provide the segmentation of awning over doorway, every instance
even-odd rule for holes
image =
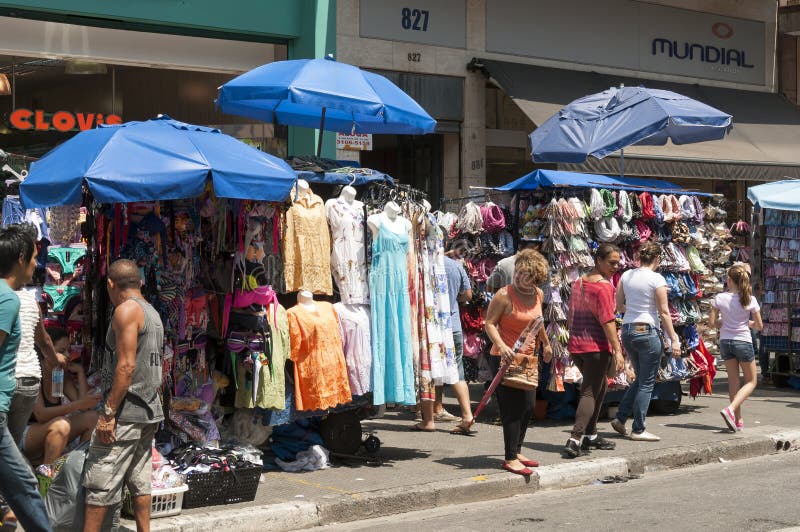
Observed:
[[[663,178],[715,178],[731,180],[768,181],[800,177],[800,151],[796,148],[800,133],[800,111],[778,94],[666,82],[489,60],[477,59],[474,66],[482,66],[486,74],[494,79],[506,93],[537,126],[575,99],[621,84],[670,90],[698,100],[733,115],[735,127],[724,140],[677,146],[634,146],[625,149],[625,174]],[[619,171],[619,156],[610,156],[600,160],[591,158],[582,164],[558,164],[560,170],[616,175]]]

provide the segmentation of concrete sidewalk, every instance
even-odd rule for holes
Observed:
[[[674,468],[800,449],[799,393],[788,389],[762,388],[744,405],[745,431],[734,434],[726,431],[719,410],[728,404],[724,371],[715,382],[715,394],[694,400],[685,396],[678,414],[648,417],[648,430],[663,437],[658,443],[635,442],[620,437],[611,431],[607,421],[600,424],[600,431],[618,443],[615,451],[594,451],[591,456],[570,460],[562,459],[560,454],[571,428],[571,422],[538,422],[528,430],[524,453],[542,464],[529,479],[502,471],[502,427],[488,423],[496,413],[487,408],[474,436],[458,436],[447,434],[454,424],[439,424],[435,433],[410,432],[413,415],[403,412],[388,412],[384,418],[364,422],[364,430],[374,430],[382,442],[380,454],[384,465],[374,468],[355,461],[312,473],[264,473],[255,502],[186,510],[179,516],[154,520],[151,529],[191,531],[225,528],[240,530],[290,530],[337,522],[344,522],[465,502],[497,498],[544,489],[556,489],[590,483],[605,476],[639,474],[658,469]],[[473,384],[473,400],[481,398],[482,386]],[[132,521],[125,521],[126,528],[136,530]],[[455,406],[449,403],[448,408],[456,413]]]

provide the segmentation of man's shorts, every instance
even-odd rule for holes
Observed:
[[[86,489],[86,503],[95,506],[108,506],[116,504],[121,501],[123,483],[127,486],[132,496],[151,495],[152,452],[152,443],[159,423],[122,423],[118,422],[115,429],[116,441],[109,445],[98,442],[96,430],[93,434],[86,460],[83,485]]]

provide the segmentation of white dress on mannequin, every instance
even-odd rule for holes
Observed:
[[[330,227],[332,240],[331,244],[331,270],[340,294],[341,301],[346,304],[369,304],[369,292],[365,242],[365,221],[363,203],[355,200],[349,201],[344,195],[328,201],[325,206],[327,219]]]

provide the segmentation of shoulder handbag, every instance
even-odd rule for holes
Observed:
[[[512,361],[502,378],[502,384],[508,387],[525,390],[534,390],[538,385],[538,374],[537,337],[543,326],[543,320],[541,316],[537,316],[527,325],[513,347],[514,356]]]

